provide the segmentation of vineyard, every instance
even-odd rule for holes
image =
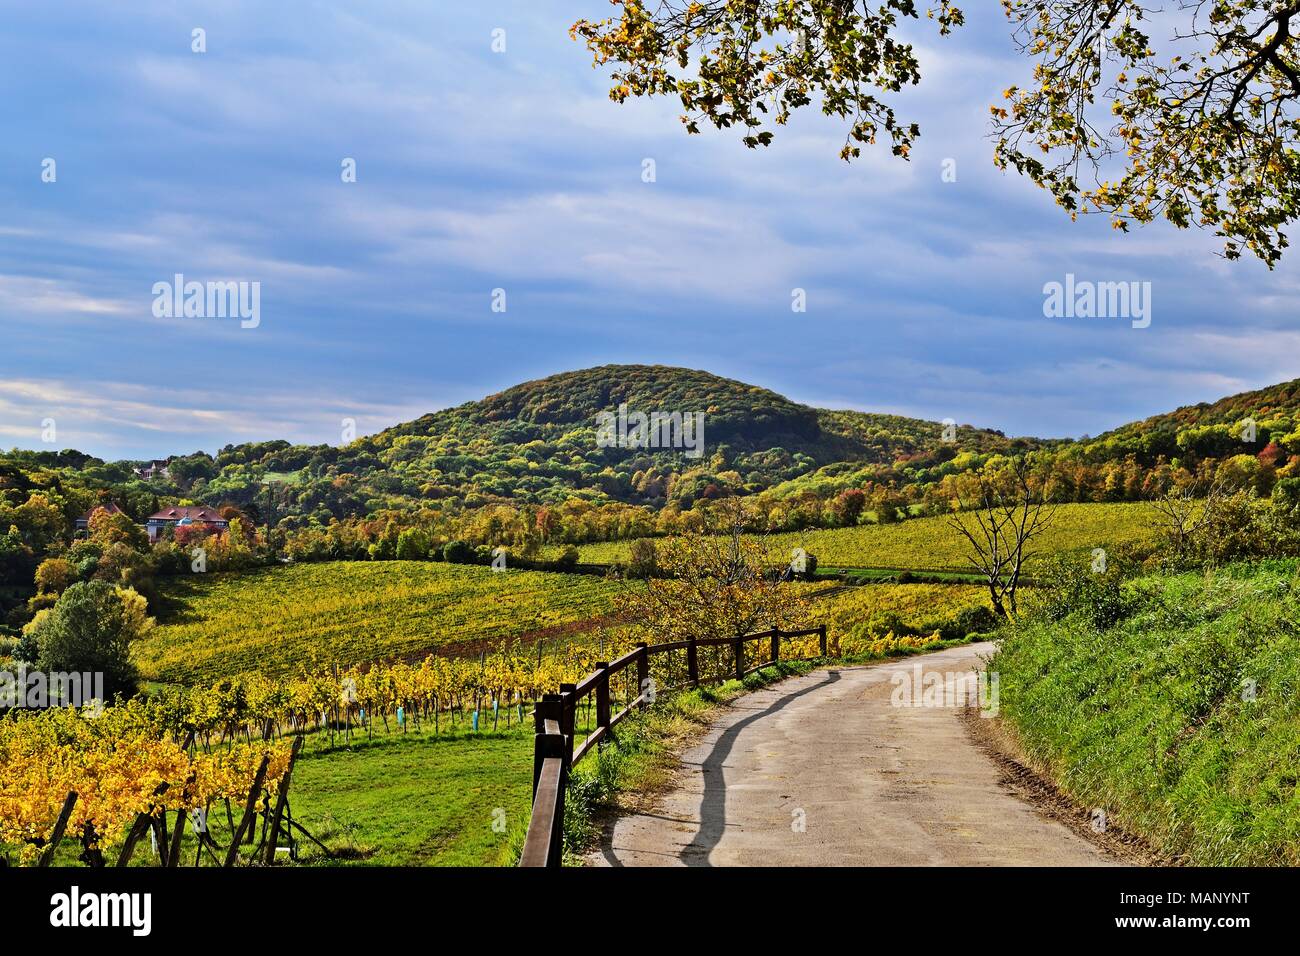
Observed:
[[[173,582],[164,597],[170,614],[134,651],[145,675],[168,681],[145,697],[95,713],[66,709],[0,718],[0,757],[7,771],[0,788],[0,853],[15,864],[48,864],[56,837],[66,833],[57,861],[106,866],[117,860],[162,864],[236,865],[272,862],[279,832],[277,792],[299,754],[294,827],[308,825],[322,837],[300,842],[308,860],[435,864],[500,863],[509,851],[511,826],[526,820],[530,710],[539,696],[656,636],[614,617],[620,592],[642,584],[595,577],[408,562],[291,565],[242,576],[198,575]],[[805,625],[826,624],[832,654],[854,659],[913,653],[976,629],[984,592],[966,585],[890,584],[845,588],[821,582],[788,584],[809,600]],[[656,656],[650,675],[658,688],[680,687],[688,678],[685,651]],[[702,679],[726,679],[735,668],[729,647],[700,648],[698,665]],[[610,687],[615,701],[632,702],[640,692],[627,670]],[[782,655],[817,657],[816,636],[785,642]],[[747,666],[763,665],[767,642],[759,642]],[[150,851],[135,853],[135,844],[147,835]],[[424,834],[409,846],[404,833]]]
[[[204,820],[216,802],[222,803],[233,822],[232,807],[247,803],[234,837],[224,851],[233,863],[250,817],[272,814],[271,795],[288,772],[292,751],[287,743],[236,741],[212,750],[194,747],[169,732],[159,708],[137,700],[125,705],[83,712],[73,708],[55,708],[25,717],[0,721],[0,762],[6,770],[0,781],[0,847],[14,852],[19,863],[49,865],[58,839],[66,832],[82,847],[78,859],[90,866],[104,866],[115,848],[120,865],[129,861],[131,849],[147,827],[164,826],[170,812],[177,814],[172,838],[155,842],[172,861],[179,862],[180,835],[187,819]],[[214,846],[204,846],[215,861]],[[202,824],[194,823],[195,833],[202,832]]]
[[[240,575],[191,576],[168,583],[164,596],[177,610],[134,649],[136,661],[146,679],[192,684],[250,671],[286,675],[311,662],[347,665],[380,659],[417,658],[435,649],[464,654],[504,644],[507,639],[524,634],[558,632],[608,613],[618,586],[594,576],[519,571],[493,572],[489,569],[436,563],[388,561],[295,565]]]
[[[784,563],[796,547],[816,556],[821,566],[881,568],[904,570],[969,570],[964,543],[943,517],[925,517],[892,524],[774,534],[766,537],[773,563]],[[1036,553],[1027,563],[1031,571],[1037,560],[1058,553],[1087,553],[1096,548],[1112,548],[1149,540],[1151,512],[1145,504],[1067,504],[1057,506],[1053,520],[1042,537],[1033,542]],[[581,561],[595,563],[627,562],[632,542],[616,541],[581,546]]]
[[[973,585],[881,584],[849,588],[811,605],[811,623],[826,623],[833,642],[844,657],[886,657],[894,646],[888,641],[920,636],[951,640],[990,628],[992,624],[986,590]],[[902,648],[915,645],[899,644]]]

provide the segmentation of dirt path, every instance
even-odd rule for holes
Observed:
[[[595,865],[763,866],[767,865],[1115,865],[1115,859],[1066,826],[1042,814],[1011,791],[997,765],[972,737],[956,707],[891,705],[899,674],[913,681],[916,667],[940,675],[950,689],[974,680],[972,671],[993,647],[981,643],[880,665],[818,671],[739,698],[684,756],[677,786],[664,794],[653,809],[619,817],[605,832],[602,847],[588,858]]]

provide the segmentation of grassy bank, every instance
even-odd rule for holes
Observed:
[[[1297,865],[1300,861],[1300,585],[1295,561],[1234,566],[1212,573],[1152,575],[1121,583],[1101,576],[1055,594],[1031,622],[1009,632],[991,666],[1000,676],[1001,708],[1029,757],[1047,771],[1068,794],[1178,859],[1198,865]]]

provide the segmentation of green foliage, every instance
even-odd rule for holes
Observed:
[[[95,581],[74,584],[65,591],[51,611],[32,632],[38,647],[37,664],[43,670],[49,672],[103,673],[106,696],[135,694],[137,681],[136,670],[130,659],[131,644],[144,634],[143,622],[138,616],[134,617],[120,590],[106,583]]]
[[[442,550],[444,561],[457,564],[468,564],[473,563],[475,557],[473,548],[465,542],[460,540],[448,542]]]

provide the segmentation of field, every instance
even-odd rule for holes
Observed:
[[[986,588],[971,585],[923,584],[876,584],[849,588],[812,603],[813,623],[826,623],[831,636],[843,642],[855,634],[867,632],[880,636],[890,631],[931,633],[953,623],[964,610],[989,606]]]
[[[530,808],[533,736],[531,726],[474,737],[419,735],[384,737],[318,753],[307,752],[294,773],[294,815],[338,857],[335,862],[403,866],[453,865],[458,866],[506,865],[510,862],[510,843],[526,830]],[[327,862],[316,848],[307,843],[303,848],[306,862]]]
[[[964,541],[943,517],[925,517],[888,525],[865,525],[851,528],[812,530],[771,535],[766,539],[773,562],[785,562],[796,547],[816,556],[820,566],[876,568],[919,571],[969,570]],[[1044,556],[1062,553],[1086,554],[1096,547],[1110,548],[1149,539],[1150,510],[1145,504],[1069,504],[1058,506],[1048,528],[1033,546],[1036,553],[1027,563],[1030,568]],[[603,563],[626,561],[630,547],[630,541],[589,544],[580,548],[582,562]]]
[[[440,649],[470,652],[481,646],[500,646],[508,638],[585,621],[610,611],[618,586],[595,576],[516,571],[495,573],[486,568],[435,563],[394,561],[305,564],[266,569],[243,575],[197,575],[168,582],[163,594],[170,613],[133,651],[142,674],[149,680],[186,683],[211,680],[251,670],[270,675],[287,674],[316,661],[342,665],[425,653]]]

